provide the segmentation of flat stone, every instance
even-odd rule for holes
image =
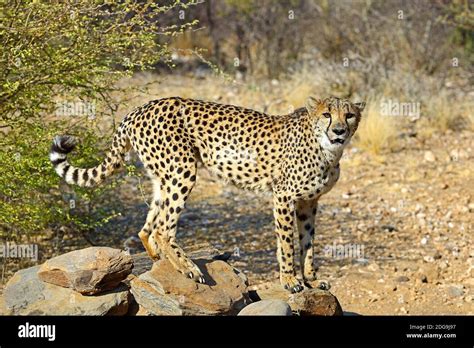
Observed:
[[[197,259],[193,260],[203,273],[207,284],[199,284],[174,269],[169,261],[163,259],[156,262],[151,269],[131,281],[131,291],[136,301],[143,310],[154,315],[230,315],[237,314],[249,302],[246,277],[242,273],[225,262],[219,260]]]
[[[238,316],[291,316],[292,314],[291,307],[284,301],[276,299],[270,299],[268,300],[263,300],[250,304],[243,309],[239,312]]]
[[[410,279],[406,276],[405,276],[401,275],[403,276],[398,276],[396,279],[397,282],[408,282]]]
[[[131,292],[139,306],[137,313],[137,316],[139,312],[153,315],[184,315],[177,300],[170,296],[166,295],[160,283],[156,280],[147,272],[138,277],[134,278],[131,282]]]
[[[93,296],[85,296],[71,289],[43,282],[39,279],[38,274],[40,266],[36,266],[18,271],[8,282],[4,291],[4,296],[5,306],[9,315],[88,315],[92,316],[115,315],[124,315],[128,312],[129,298],[129,293],[126,286],[120,286],[112,291]]]
[[[293,312],[303,316],[309,315],[324,316],[338,316],[343,314],[342,309],[336,297],[327,290],[315,289],[309,289],[307,288],[298,293],[292,294],[283,288],[279,283],[267,282],[251,288],[250,290],[254,291],[260,300],[275,299],[279,299],[289,304]]]
[[[82,294],[90,295],[100,293],[114,288],[131,273],[133,266],[133,262],[131,256],[120,250],[106,247],[91,247],[85,249],[73,251],[53,258],[45,262],[39,269],[38,276],[42,281],[59,286],[72,289]]]

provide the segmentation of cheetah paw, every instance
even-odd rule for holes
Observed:
[[[197,282],[203,284],[205,284],[205,280],[203,276],[199,274],[196,274],[196,276],[193,272],[189,272],[188,274],[188,278],[192,279]]]
[[[330,289],[331,287],[329,281],[325,280],[318,280],[317,283],[316,287],[321,290],[326,290],[326,291]]]
[[[304,288],[303,284],[294,276],[284,276],[282,277],[281,278],[281,283],[285,289],[289,291],[294,294],[295,293],[301,292]]]

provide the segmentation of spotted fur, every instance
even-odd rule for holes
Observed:
[[[333,187],[339,176],[339,160],[345,147],[356,130],[364,107],[363,103],[354,104],[348,101],[333,97],[322,100],[309,98],[306,106],[288,115],[274,116],[236,106],[175,97],[152,101],[138,108],[125,117],[117,131],[110,150],[103,162],[96,167],[87,169],[77,168],[68,163],[67,154],[74,148],[75,142],[71,137],[61,136],[54,139],[50,155],[51,161],[57,173],[69,183],[87,187],[97,185],[122,165],[125,154],[131,147],[137,152],[153,181],[154,197],[144,226],[139,235],[149,255],[155,260],[162,254],[180,271],[196,281],[204,283],[205,279],[199,269],[186,255],[176,241],[176,231],[179,217],[185,207],[185,203],[196,181],[196,169],[198,160],[213,173],[224,180],[244,189],[273,192],[277,245],[277,255],[280,267],[280,279],[283,286],[293,292],[301,291],[304,285],[296,276],[295,267],[293,234],[295,227],[298,231],[301,253],[300,258],[303,280],[310,281],[316,278],[313,262],[314,221],[318,198]]]

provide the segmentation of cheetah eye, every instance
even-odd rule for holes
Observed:
[[[326,112],[322,114],[324,115],[323,116],[327,118],[331,118],[331,114],[327,112]]]
[[[355,114],[351,113],[346,113],[346,119],[349,119],[355,117]]]

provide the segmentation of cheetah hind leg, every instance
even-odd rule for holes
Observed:
[[[159,219],[152,223],[151,233],[148,239],[148,244],[154,249],[159,248],[163,257],[165,257],[173,266],[179,272],[199,283],[205,284],[205,279],[203,274],[199,268],[186,254],[176,241],[176,235],[179,218],[185,207],[185,203],[195,183],[196,165],[192,164],[183,165],[182,169],[171,173],[173,180],[164,182],[161,188],[160,194],[162,205],[160,206]],[[155,173],[158,176],[162,173]]]
[[[152,260],[156,261],[160,259],[160,251],[158,247],[155,247],[149,243],[149,235],[150,237],[153,222],[158,218],[159,210],[157,204],[159,200],[158,199],[154,199],[150,207],[146,220],[145,224],[142,229],[138,234],[139,237],[147,253]]]
[[[150,234],[142,230],[138,234],[139,237],[148,255],[153,261],[157,261],[160,259],[160,255],[158,250],[154,250],[150,245],[148,241],[149,239]]]

